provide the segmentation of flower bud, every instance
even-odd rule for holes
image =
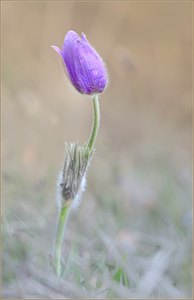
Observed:
[[[78,34],[74,31],[70,31],[66,34],[63,45],[62,50],[55,46],[52,46],[61,56],[63,60],[68,76],[70,80],[73,85],[80,93],[89,95],[97,93],[102,93],[106,87],[108,79],[107,73],[104,62],[102,60],[99,55],[95,50],[89,43],[86,38],[86,36],[82,33],[81,39]]]

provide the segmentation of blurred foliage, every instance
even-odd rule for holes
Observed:
[[[2,159],[3,163],[2,178],[3,221],[2,225],[3,253],[3,296],[10,298],[108,298],[178,298],[191,297],[192,291],[192,124],[192,39],[192,10],[190,1],[165,2],[103,1],[2,1]],[[52,269],[52,254],[57,212],[55,200],[56,179],[63,164],[64,142],[85,142],[89,134],[92,115],[92,106],[89,98],[78,94],[69,84],[60,61],[49,45],[61,46],[66,32],[71,29],[84,33],[106,62],[110,78],[109,88],[100,97],[101,115],[101,125],[94,156],[88,174],[87,190],[79,209],[72,213],[64,242],[63,257],[64,270],[62,279],[57,281]]]

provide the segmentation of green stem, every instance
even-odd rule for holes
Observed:
[[[55,271],[58,277],[62,276],[61,275],[61,251],[63,238],[65,226],[65,224],[67,220],[67,215],[70,207],[66,205],[67,206],[62,207],[60,213],[59,212],[59,217],[57,227],[56,237],[54,253],[54,261]]]
[[[55,271],[58,277],[62,276],[61,275],[61,251],[64,233],[65,226],[67,219],[67,215],[71,206],[70,205],[62,206],[59,216],[58,220],[56,236],[54,252],[54,263]],[[93,106],[93,125],[90,137],[86,147],[88,151],[88,156],[90,156],[93,150],[93,149],[96,139],[99,127],[100,119],[100,113],[99,108],[98,95],[96,94],[92,96]]]
[[[96,94],[92,96],[93,106],[93,125],[90,137],[88,142],[87,147],[90,153],[93,149],[96,139],[99,127],[100,121],[100,113],[99,106],[98,95]]]

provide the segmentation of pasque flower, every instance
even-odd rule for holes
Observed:
[[[102,93],[106,87],[108,78],[107,77],[107,73],[105,65],[103,61],[98,54],[95,49],[91,46],[87,40],[85,35],[82,33],[81,39],[76,32],[70,31],[65,35],[64,43],[62,49],[60,49],[56,46],[52,46],[61,56],[63,60],[68,76],[75,88],[81,93],[90,95],[98,93]]]
[[[81,39],[75,31],[70,31],[66,34],[62,50],[55,46],[51,46],[61,55],[68,76],[75,88],[81,93],[91,95],[93,107],[93,123],[91,133],[88,142],[81,146],[76,143],[71,143],[66,145],[66,150],[63,168],[60,172],[57,182],[57,199],[59,212],[54,249],[54,270],[59,278],[62,274],[61,254],[63,238],[69,214],[71,210],[77,207],[80,202],[82,194],[85,188],[87,170],[94,152],[94,147],[100,123],[100,114],[98,94],[103,92],[107,84],[107,72],[104,63],[98,54],[89,43],[83,33]]]

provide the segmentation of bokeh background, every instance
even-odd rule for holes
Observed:
[[[23,1],[2,1],[2,157],[2,203],[3,221],[2,225],[3,251],[3,296],[23,298],[62,298],[66,297],[121,298],[170,298],[191,297],[192,291],[192,141],[192,1]],[[87,176],[87,186],[80,208],[72,214],[68,226],[63,252],[63,261],[66,266],[62,279],[57,281],[53,273],[51,256],[55,232],[57,212],[55,200],[56,180],[63,163],[65,142],[85,143],[90,133],[92,118],[92,104],[88,96],[79,95],[70,84],[64,73],[60,59],[50,46],[55,45],[61,47],[67,30],[85,33],[88,39],[105,60],[109,74],[109,87],[100,97],[101,115],[101,125],[94,157]]]

